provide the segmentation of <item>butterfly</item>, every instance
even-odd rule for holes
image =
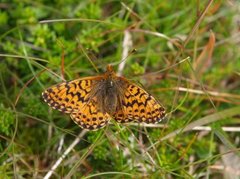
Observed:
[[[82,128],[90,130],[96,130],[105,126],[106,126],[110,119],[113,119],[120,123],[135,122],[156,123],[161,121],[165,115],[165,110],[156,99],[140,87],[121,76],[117,76],[111,65],[108,65],[105,73],[98,76],[86,77],[67,82],[63,82],[47,89],[41,94],[44,100],[49,106],[62,112],[70,115],[74,122]]]

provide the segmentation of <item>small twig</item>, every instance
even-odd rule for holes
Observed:
[[[130,123],[128,124],[124,124],[126,125],[135,126],[139,126],[149,128],[164,128],[169,127],[164,124],[150,124],[140,123],[142,124],[134,123]],[[197,126],[193,128],[190,130],[201,131],[210,131],[212,130],[211,127],[207,126]],[[222,130],[226,132],[240,132],[240,127],[222,127]]]
[[[213,2],[213,0],[209,0],[206,6],[205,7],[205,8],[202,12],[197,21],[193,27],[191,31],[185,40],[183,44],[184,46],[185,48],[186,46],[192,37],[193,35],[199,27],[201,22],[202,22],[205,16]]]
[[[178,129],[174,131],[159,139],[159,140],[149,147],[148,146],[148,150],[154,146],[152,145],[156,145],[161,142],[167,139],[175,137],[177,134],[182,133],[189,131],[190,131],[194,128],[198,126],[200,126],[212,123],[216,121],[218,121],[227,117],[231,117],[239,114],[239,111],[240,107],[238,106],[236,107],[235,107],[218,112],[201,118],[188,124],[188,125]]]
[[[131,32],[141,32],[147,34],[153,35],[167,40],[170,42],[172,42],[172,39],[166,35],[162,33],[152,31],[141,29],[130,29]]]
[[[132,40],[131,35],[129,31],[130,30],[125,30],[124,32],[123,47],[122,55],[122,59],[126,59],[128,55],[129,49],[133,48],[132,47]],[[118,68],[117,75],[122,75],[122,73],[126,63],[126,60],[124,60],[119,64]]]
[[[58,155],[60,153],[63,147],[65,135],[62,135],[60,139],[59,144],[57,151]]]
[[[106,24],[113,25],[117,27],[119,27],[121,26],[117,23],[113,23],[102,20],[91,19],[87,18],[88,19],[80,18],[71,18],[67,19],[59,19],[43,20],[39,21],[40,24],[52,23],[61,22],[69,22],[67,23],[72,22],[93,22],[97,23]]]
[[[222,130],[226,132],[240,132],[240,127],[222,127]],[[199,126],[195,127],[191,130],[205,131],[211,131],[212,130],[211,127],[207,126]]]
[[[87,132],[87,130],[85,130],[81,131],[81,132],[72,143],[65,151],[60,157],[54,164],[48,172],[44,177],[44,179],[49,179],[52,175],[53,173],[61,163],[63,160],[75,146],[79,143],[81,139]]]
[[[240,99],[240,95],[235,94],[223,93],[216,91],[212,91],[204,90],[206,91],[201,90],[193,89],[182,87],[175,87],[177,88],[173,88],[171,89],[176,90],[186,92],[198,94],[205,94],[207,93],[212,96],[221,97],[227,97]]]

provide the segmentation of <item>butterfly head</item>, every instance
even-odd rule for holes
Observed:
[[[108,65],[106,70],[105,75],[106,77],[111,79],[112,78],[116,76],[115,72],[112,66],[113,65]]]
[[[107,72],[110,73],[115,73],[113,68],[112,65],[108,64],[110,65],[107,65]]]

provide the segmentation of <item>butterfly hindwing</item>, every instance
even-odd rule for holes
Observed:
[[[70,114],[71,117],[74,121],[76,123],[81,127],[90,130],[95,130],[104,127],[108,122],[111,118],[109,114],[105,113],[104,115],[97,106],[97,103],[95,99],[91,99],[91,101],[85,105],[82,109],[75,113]]]

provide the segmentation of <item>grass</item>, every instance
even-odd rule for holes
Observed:
[[[221,1],[159,1],[128,1],[124,2],[114,1],[77,1],[73,0],[52,2],[39,1],[35,2],[26,0],[19,2],[11,2],[5,1],[1,2],[0,19],[0,124],[0,178],[69,178],[136,178],[140,177],[151,178],[208,178],[230,176],[239,176],[239,130],[239,120],[240,88],[239,76],[240,62],[238,22],[239,2]],[[85,131],[80,128],[66,115],[51,109],[42,101],[41,92],[48,87],[62,81],[62,73],[61,56],[64,51],[64,75],[66,80],[70,80],[102,73],[108,64],[113,64],[117,72],[141,85],[164,105],[168,114],[166,119],[161,123],[152,125],[136,124],[119,124],[113,121],[109,126],[97,131]],[[130,53],[124,63],[118,63]],[[134,48],[136,52],[131,53]]]

